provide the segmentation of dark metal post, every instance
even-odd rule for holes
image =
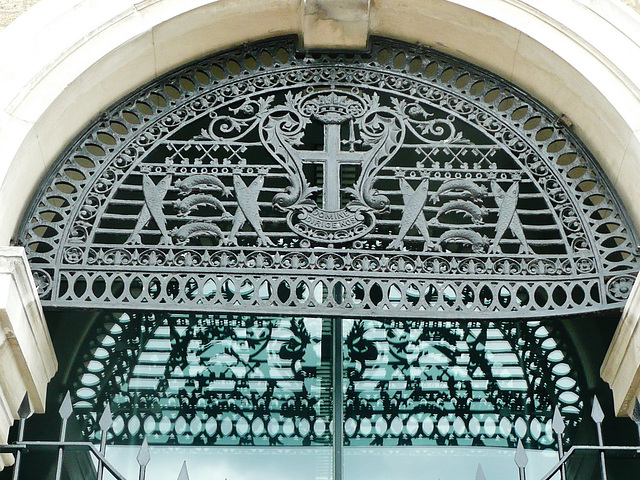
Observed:
[[[556,435],[558,446],[558,452],[559,458],[561,461],[564,455],[563,437],[563,433],[566,427],[563,419],[559,410],[557,406],[555,406],[552,422],[552,426],[553,430]],[[561,476],[561,480],[566,480],[566,468],[564,464],[562,464],[560,472]]]
[[[70,393],[68,391],[65,397],[60,408],[59,413],[62,419],[61,431],[59,440],[61,443],[65,441],[66,436],[67,422],[73,411],[73,407],[71,401]],[[64,446],[60,446],[58,449],[58,454],[55,478],[55,480],[60,480],[61,478],[62,469],[64,454]]]
[[[601,424],[604,418],[604,414],[597,398],[598,397],[594,397],[591,415],[593,420],[596,424],[598,440],[598,444],[600,447],[604,446],[602,432]],[[606,466],[605,459],[605,455],[604,451],[600,451],[601,474],[602,480],[607,480]]]
[[[528,462],[528,458],[527,456],[521,440],[518,440],[515,457],[514,460],[518,468],[519,472],[519,480],[526,480],[526,473],[525,469]]]
[[[333,470],[333,480],[342,480],[343,476],[343,408],[344,400],[342,380],[343,368],[342,336],[343,322],[341,318],[335,318],[332,323],[332,359],[333,381],[333,428],[334,432],[333,439],[333,451],[334,455]]]
[[[636,423],[638,429],[639,441],[639,445],[640,443],[640,399],[636,398],[633,411],[632,414],[632,418],[635,423]]]
[[[25,423],[31,412],[29,397],[27,392],[24,397],[18,409],[19,424],[18,439],[17,438],[18,444],[24,440],[24,435]],[[19,475],[22,451],[18,450],[16,454],[14,467],[12,479],[14,480],[18,480]]]
[[[106,451],[107,433],[113,422],[110,406],[108,402],[100,419],[99,423],[101,430],[101,439],[100,452],[104,458],[107,452]],[[104,466],[103,462],[101,458],[98,458],[98,473],[97,480],[102,480],[104,471]]]
[[[145,438],[143,442],[139,452],[136,458],[139,465],[139,480],[145,480],[146,474],[146,467],[150,460],[150,454],[147,439]]]

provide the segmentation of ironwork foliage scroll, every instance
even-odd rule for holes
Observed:
[[[292,39],[279,39],[219,54],[164,76],[107,111],[64,154],[43,185],[23,223],[18,239],[26,246],[42,300],[48,306],[89,304],[93,307],[143,308],[251,312],[264,307],[274,314],[307,311],[325,315],[348,309],[350,316],[403,316],[528,317],[618,308],[624,303],[638,268],[635,236],[604,175],[579,141],[543,106],[509,83],[475,67],[431,50],[382,39],[373,40],[370,53],[330,54],[297,52]]]
[[[321,355],[331,319],[167,313],[109,313],[100,314],[79,354],[72,383],[74,402],[85,439],[100,439],[99,411],[102,404],[110,403],[115,418],[110,444],[141,443],[145,438],[152,444],[288,446],[315,446],[331,444],[332,403],[329,360]],[[348,320],[344,331],[345,383],[344,444],[356,446],[405,445],[516,446],[519,440],[532,449],[555,448],[552,420],[554,406],[558,407],[567,420],[569,439],[582,418],[584,406],[576,367],[561,330],[551,322],[489,322]]]

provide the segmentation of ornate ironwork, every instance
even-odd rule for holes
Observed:
[[[73,442],[65,440],[67,429],[64,415],[58,441],[41,441],[25,440],[23,435],[26,421],[31,413],[28,396],[24,397],[19,412],[19,434],[16,442],[8,445],[0,445],[0,453],[15,453],[16,461],[13,467],[13,480],[20,480],[23,466],[22,457],[34,450],[42,450],[52,452],[59,451],[56,463],[56,480],[61,476],[62,468],[65,457],[64,453],[66,449],[82,449],[89,453],[95,461],[95,470],[78,475],[78,478],[92,478],[97,474],[98,478],[102,478],[105,470],[116,480],[126,480],[124,476],[118,472],[105,456],[106,452],[104,448],[99,449],[91,442]],[[591,478],[594,471],[589,462],[585,462],[585,454],[600,453],[600,480],[608,480],[605,459],[606,454],[626,455],[628,460],[638,456],[638,447],[630,446],[604,446],[601,435],[598,435],[598,446],[573,445],[566,454],[559,453],[559,461],[539,480],[549,480],[556,477],[559,472],[562,480],[566,479],[565,466],[577,457],[579,464],[578,476],[584,474]],[[142,444],[136,458],[139,468],[137,480],[145,480],[148,466],[152,460],[146,439]],[[514,458],[520,480],[527,480],[526,469],[529,459],[521,441],[518,440]],[[557,413],[557,425],[560,444],[563,444],[564,419]],[[105,422],[100,434],[103,439],[112,433],[113,425]],[[178,480],[188,480],[188,472],[185,460],[178,475]],[[482,466],[479,463],[475,480],[486,480]],[[604,415],[592,416],[599,432]],[[109,417],[108,405],[100,417]],[[640,402],[636,399],[635,408],[640,410]],[[594,397],[594,410],[599,401]],[[76,478],[72,472],[69,478]],[[166,461],[162,466],[166,468]]]
[[[307,446],[331,444],[329,426],[334,415],[331,360],[326,352],[331,342],[331,319],[249,317],[191,314],[104,313],[97,320],[72,370],[78,374],[72,385],[76,411],[86,439],[98,441],[104,428],[97,413],[105,403],[111,403],[114,419],[110,443],[123,444],[140,443],[146,438],[150,444],[206,445]],[[426,446],[439,445],[515,447],[519,439],[529,448],[557,448],[552,428],[553,407],[558,406],[567,420],[569,437],[582,418],[583,402],[575,366],[562,335],[550,322],[476,322],[345,320],[344,333],[338,336],[344,359],[344,417],[340,416],[345,446]]]
[[[153,309],[250,313],[261,309],[272,314],[333,314],[346,311],[353,317],[397,316],[495,318],[561,315],[622,307],[639,267],[634,233],[608,183],[587,150],[552,113],[510,83],[473,66],[428,49],[375,38],[368,53],[299,53],[291,40],[279,39],[220,54],[168,74],[119,103],[94,122],[62,157],[35,198],[18,236],[27,250],[44,305]]]

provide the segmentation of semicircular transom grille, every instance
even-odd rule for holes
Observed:
[[[370,53],[299,53],[291,40],[278,39],[219,54],[162,77],[104,113],[64,154],[36,197],[18,236],[26,248],[45,306],[89,305],[93,308],[145,308],[219,312],[329,315],[348,310],[350,316],[463,317],[529,317],[621,308],[638,269],[635,235],[606,179],[584,147],[551,112],[511,84],[473,66],[431,50],[382,39],[372,40]]]

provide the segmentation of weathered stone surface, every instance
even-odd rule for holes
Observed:
[[[15,12],[24,10],[24,0],[0,0],[0,12]]]
[[[631,416],[636,399],[640,397],[640,279],[637,279],[633,287],[622,317],[603,363],[601,371],[602,378],[609,384],[613,392],[615,412],[619,416]]]
[[[41,0],[0,0],[0,31],[11,23],[31,7]]]
[[[31,276],[23,247],[0,247],[0,444],[7,442],[9,429],[18,417],[18,409],[27,391],[32,405],[36,412],[44,412],[47,384],[57,369],[57,362],[42,310],[37,295],[35,285]],[[13,462],[12,456],[5,454],[0,456],[0,469]]]
[[[303,35],[303,43],[306,48],[349,48],[362,49],[366,48],[369,29],[370,0],[306,0],[304,6],[302,25]]]

